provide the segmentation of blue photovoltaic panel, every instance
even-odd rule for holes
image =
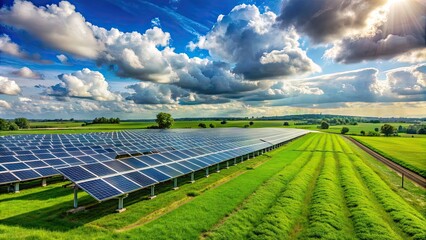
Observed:
[[[170,177],[174,177],[181,176],[182,174],[182,173],[178,171],[167,166],[160,166],[155,168],[153,168],[160,171],[170,176]]]
[[[35,169],[36,172],[43,176],[49,176],[58,175],[59,173],[58,171],[51,167],[47,167],[45,168],[41,168]]]
[[[138,185],[124,177],[119,175],[120,176],[116,176],[103,179],[115,187],[119,189],[123,192],[129,192],[134,191],[138,189],[140,189],[141,186]]]
[[[86,191],[92,193],[90,194],[98,200],[100,200],[108,198],[112,196],[116,196],[121,194],[123,193],[119,191],[113,187],[111,185],[100,179],[97,179],[86,182],[80,183],[79,182],[78,186]]]
[[[198,160],[196,159],[191,159],[187,161],[189,162],[199,166],[203,168],[208,166],[210,165],[206,163]]]
[[[161,163],[153,159],[148,156],[140,156],[142,157],[137,157],[135,158],[150,166],[158,165],[162,164]]]
[[[142,173],[148,176],[149,176],[155,180],[159,182],[165,181],[171,178],[167,175],[163,173],[159,172],[159,171],[152,168],[151,169],[147,169],[140,171]]]
[[[118,172],[123,172],[131,170],[135,170],[134,169],[117,160],[112,161],[104,162],[104,164]]]
[[[191,163],[187,161],[182,161],[178,163],[182,165],[185,167],[189,168],[194,171],[199,170],[200,168],[200,167]]]
[[[15,176],[8,172],[3,172],[5,173],[0,173],[0,182],[5,183],[9,183],[19,181],[19,179],[15,177]]]
[[[162,163],[167,163],[173,161],[169,159],[168,159],[163,156],[159,154],[153,154],[148,156]]]
[[[51,159],[49,160],[44,160],[44,162],[51,166],[58,166],[67,164],[65,162],[58,159]]]
[[[165,152],[161,154],[163,155],[163,156],[168,158],[169,159],[173,160],[171,161],[176,161],[181,159],[183,159],[173,154],[168,152]]]
[[[117,172],[109,168],[101,163],[96,163],[94,164],[90,164],[82,166],[84,168],[94,174],[98,176],[103,176],[110,175],[115,173]]]
[[[178,163],[173,163],[168,165],[166,165],[173,168],[184,174],[188,174],[188,173],[192,172],[192,170]]]
[[[134,130],[84,134],[20,135],[0,137],[0,173],[9,173],[0,177],[0,184],[16,181],[24,181],[34,177],[34,173],[38,173],[40,177],[50,176],[56,173],[55,167],[67,178],[79,184],[86,182],[93,182],[95,186],[101,186],[98,180],[109,178],[114,179],[121,179],[115,176],[125,176],[141,188],[157,183],[153,179],[160,181],[165,181],[181,174],[185,174],[205,168],[229,159],[240,156],[293,139],[306,133],[308,131],[289,129],[207,129],[201,130],[187,129],[179,130]],[[106,169],[115,170],[95,174],[89,170],[78,166],[84,166],[101,162],[105,164]],[[127,191],[108,192],[92,194],[93,187],[88,193],[100,200],[110,198]],[[127,156],[133,154],[137,155],[144,154],[140,156],[115,160],[120,153]],[[29,172],[18,173],[21,179],[15,177],[12,173],[24,170]],[[111,188],[112,183],[103,181]],[[120,181],[114,182],[119,188]],[[134,189],[133,185],[127,189]],[[141,174],[145,172],[148,176]]]
[[[48,166],[47,164],[41,161],[28,161],[30,162],[25,162],[25,164],[26,164],[32,168],[36,168],[41,167]]]
[[[23,163],[9,163],[7,164],[3,164],[3,167],[7,168],[9,170],[18,170],[31,168],[29,166]]]
[[[141,173],[137,172],[132,172],[122,175],[144,187],[152,185],[158,182]]]
[[[13,172],[14,175],[21,179],[33,179],[40,178],[41,176],[41,175],[37,173],[33,170],[24,170],[22,171],[17,171]]]
[[[84,169],[80,166],[74,166],[72,167],[59,169],[59,172],[64,175],[70,180],[74,182],[85,179],[95,178],[96,176]]]
[[[34,155],[21,155],[17,156],[18,159],[22,161],[26,161],[37,160],[39,159]]]
[[[136,169],[140,168],[144,168],[149,166],[150,165],[146,164],[139,160],[135,158],[127,158],[129,159],[125,159],[119,160],[126,164]]]
[[[12,156],[0,156],[0,163],[4,163],[17,162],[19,161],[16,157]]]

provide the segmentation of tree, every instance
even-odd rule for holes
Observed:
[[[198,127],[205,128],[207,127],[205,123],[199,123]]]
[[[322,129],[328,129],[329,127],[329,126],[328,122],[324,121],[322,121],[320,127]]]
[[[249,128],[249,125],[247,124],[242,127],[246,128]]]
[[[174,121],[174,120],[170,114],[168,113],[161,112],[157,114],[156,124],[157,123],[159,128],[162,129],[168,129],[173,125]]]
[[[417,133],[420,134],[426,134],[426,128],[423,127],[419,129]]]
[[[289,122],[285,121],[287,122],[284,122],[283,126],[289,126]]]
[[[379,128],[376,127],[374,130],[376,131],[374,132],[379,132]]]
[[[223,120],[222,119],[221,124],[227,124],[227,120]]]
[[[341,130],[341,134],[347,134],[345,133],[349,132],[349,128],[347,127],[343,127]]]
[[[398,133],[402,133],[407,131],[406,130],[401,124],[398,128]]]
[[[212,123],[210,123],[209,127],[211,128],[215,128],[215,125]]]
[[[18,127],[22,129],[26,129],[30,127],[30,123],[29,123],[28,119],[24,118],[16,118],[14,121],[14,122]]]
[[[255,123],[252,121],[250,121],[249,124],[251,126]]]
[[[361,130],[360,133],[362,136],[365,136],[365,131],[363,130]]]
[[[381,126],[381,133],[382,133],[386,136],[392,135],[395,131],[395,129],[392,125],[388,124],[383,124],[385,125]]]
[[[5,120],[0,118],[0,131],[5,131],[9,130],[9,122]]]
[[[10,122],[9,125],[9,129],[10,131],[19,130],[19,126],[14,122]]]

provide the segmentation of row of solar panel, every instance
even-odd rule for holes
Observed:
[[[175,139],[165,140],[159,141],[158,143],[141,141],[141,139],[132,141],[134,142],[132,143],[129,141],[125,143],[119,142],[111,142],[108,144],[95,143],[91,143],[86,145],[82,144],[70,145],[44,145],[30,144],[26,145],[22,143],[20,144],[12,144],[15,145],[20,145],[18,146],[11,146],[3,144],[3,147],[0,147],[0,151],[2,155],[6,155],[25,154],[25,152],[31,150],[39,152],[49,150],[62,149],[62,151],[92,150],[91,149],[111,147],[120,148],[124,150],[134,150],[134,148],[139,148],[141,147],[147,149],[160,148],[168,145],[166,144],[183,145],[189,145],[198,143],[203,140],[206,141],[205,137],[204,139],[185,139],[185,141],[176,141]],[[213,141],[215,140],[208,139],[208,141]]]
[[[263,142],[258,144],[229,150],[217,153],[200,154],[191,158],[179,159],[176,155],[173,162],[170,158],[165,162],[149,166],[145,165],[147,159],[139,160],[135,158],[124,159],[119,161],[104,162],[102,167],[98,165],[85,165],[68,168],[57,169],[64,175],[96,199],[102,201],[145,188],[151,185],[166,181],[222,162],[231,159],[262,149],[271,145]],[[116,168],[110,166],[111,162],[115,164],[120,163],[127,166],[121,169],[120,171]],[[116,170],[112,172],[111,168]]]
[[[10,183],[11,182],[22,181],[51,176],[57,174],[54,168],[102,162],[114,159],[117,154],[122,154],[121,149],[112,145],[106,146],[111,148],[103,149],[103,146],[94,146],[90,143],[91,146],[80,146],[80,148],[58,148],[30,150],[25,150],[13,152],[14,156],[2,154],[0,156],[0,184]],[[254,136],[265,135],[265,133],[247,134],[247,131],[242,134],[236,135],[232,133],[224,134],[217,133],[213,136],[205,136],[205,132],[201,132],[201,137],[193,134],[183,135],[185,134],[176,134],[178,139],[186,139],[186,142],[173,142],[175,131],[149,134],[141,134],[147,131],[128,131],[121,136],[128,136],[130,135],[142,138],[142,136],[156,136],[160,139],[168,139],[161,144],[166,147],[159,149],[141,149],[130,151],[135,146],[127,147],[126,155],[146,151],[163,152],[164,156],[169,151],[176,149],[186,150],[184,149],[193,147],[207,145],[205,146],[221,145],[221,148],[216,151],[227,149],[223,142],[227,142],[231,144],[226,147],[230,148],[238,145],[232,145],[232,141],[238,141],[242,144],[250,144],[259,140],[247,140]],[[67,138],[71,135],[57,135],[63,137]],[[14,140],[16,137],[10,137],[9,140]],[[147,139],[139,139],[140,142]],[[121,140],[117,145],[121,146]],[[148,160],[147,164],[149,167],[150,163]],[[200,134],[197,130],[195,133]],[[169,158],[173,159],[169,154]],[[155,147],[160,145],[153,145]]]
[[[88,156],[77,156],[75,157],[62,155],[61,159],[57,158],[45,160],[34,160],[35,158],[30,155],[21,155],[26,157],[18,159],[13,156],[5,156],[0,158],[0,162],[4,162],[0,167],[0,183],[4,184],[12,182],[30,180],[43,177],[46,177],[57,174],[52,168],[45,168],[49,166],[56,168],[60,167],[78,165],[105,161],[114,159],[116,153],[109,153],[107,154],[99,154]],[[39,155],[41,159],[52,157],[47,154]],[[145,160],[149,166],[157,162],[152,163],[148,160]],[[162,156],[160,155],[154,155],[153,158],[158,158],[155,156]],[[184,153],[177,152],[178,155]],[[15,162],[19,160],[23,162]],[[16,172],[15,178],[13,174]]]

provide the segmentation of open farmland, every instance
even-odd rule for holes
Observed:
[[[58,182],[43,188],[31,188],[22,190],[20,194],[7,194],[1,188],[0,203],[0,239],[51,239],[112,238],[123,239],[144,237],[144,239],[195,239],[199,238],[218,239],[276,239],[278,235],[285,239],[311,239],[315,238],[334,239],[424,239],[426,235],[425,204],[425,191],[408,182],[405,189],[399,188],[397,176],[338,135],[324,134],[317,133],[305,136],[283,147],[204,178],[202,172],[197,174],[197,181],[193,184],[183,184],[178,191],[170,191],[172,184],[166,183],[159,186],[157,198],[147,201],[148,191],[143,190],[126,198],[127,211],[120,214],[113,213],[117,201],[109,201],[99,204],[84,192],[80,194],[80,205],[93,205],[86,211],[68,215],[64,212],[72,207],[72,190],[61,187],[65,182]],[[179,182],[187,182],[189,177],[182,177]]]
[[[355,137],[353,138],[362,143],[371,149],[377,152],[391,160],[425,177],[426,177],[426,138],[418,138],[384,137]]]
[[[249,127],[252,128],[262,128],[266,127],[281,128],[295,128],[321,131],[331,133],[340,133],[342,127],[348,127],[350,131],[346,134],[357,135],[362,131],[368,132],[381,127],[384,123],[358,123],[358,125],[333,125],[328,129],[319,129],[318,124],[304,125],[294,125],[296,121],[287,121],[290,126],[283,126],[284,120],[228,120],[226,124],[221,124],[221,121],[211,121],[205,120],[195,121],[183,121],[177,120],[171,128],[177,129],[184,128],[199,128],[199,123],[205,123],[209,128],[209,124],[213,124],[217,128],[223,128],[234,127],[241,128],[253,121],[254,124]],[[85,126],[82,126],[83,122],[65,122],[54,121],[50,122],[31,122],[31,129],[23,129],[16,131],[0,131],[0,135],[23,134],[68,134],[98,132],[102,132],[129,129],[145,129],[150,126],[157,125],[154,121],[149,122],[135,121],[126,121],[119,124],[93,124]],[[392,125],[398,126],[401,125],[407,127],[409,124],[404,123],[396,123]],[[424,136],[416,134],[415,138],[422,137]]]

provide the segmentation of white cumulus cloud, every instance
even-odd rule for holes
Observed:
[[[101,73],[97,71],[91,71],[90,69],[84,68],[83,70],[75,72],[71,74],[62,74],[57,77],[63,82],[59,84],[50,87],[46,89],[46,93],[53,96],[62,97],[66,97],[87,98],[96,100],[101,101],[118,101],[122,100],[121,95],[114,93],[109,90],[109,84]]]
[[[287,30],[280,29],[277,17],[273,12],[268,11],[264,13],[260,13],[259,9],[255,6],[242,4],[234,7],[228,15],[220,15],[212,30],[204,36],[200,37],[197,43],[190,43],[189,46],[192,50],[196,47],[208,50],[210,54],[214,59],[227,62],[234,65],[233,72],[238,74],[242,74],[246,79],[256,80],[307,74],[321,71],[320,67],[313,62],[300,47],[298,34],[293,29]]]
[[[27,67],[23,67],[18,70],[14,71],[11,72],[11,74],[15,76],[24,78],[39,79],[43,79],[43,75],[37,72],[31,70],[31,69]]]
[[[6,77],[0,76],[0,94],[15,95],[16,95],[22,92],[20,88],[16,82],[12,80],[10,80]]]
[[[45,43],[54,48],[68,52],[82,57],[95,58],[102,49],[102,45],[97,41],[87,23],[82,15],[75,11],[75,6],[66,1],[62,1],[57,4],[53,4],[39,7],[30,2],[16,0],[11,8],[3,7],[0,12],[0,21],[5,24],[10,25],[16,28],[25,30]]]

